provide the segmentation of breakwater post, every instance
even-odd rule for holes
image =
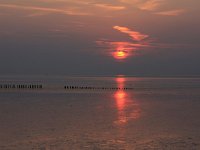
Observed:
[[[77,89],[82,90],[131,90],[134,88],[123,87],[125,88],[113,87],[98,87],[84,86],[75,86],[67,85],[69,86],[64,86],[64,89],[69,90],[73,90]]]
[[[0,89],[42,89],[43,87],[43,85],[39,84],[0,84]]]

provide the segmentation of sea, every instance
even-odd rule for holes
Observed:
[[[142,150],[146,149],[151,150],[159,149],[168,150],[186,150],[191,149],[196,150],[200,149],[200,78],[196,77],[128,77],[122,75],[113,77],[91,77],[57,76],[0,76],[0,150]]]

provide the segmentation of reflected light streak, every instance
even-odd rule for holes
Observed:
[[[123,111],[124,107],[125,109],[125,104],[127,95],[126,94],[123,90],[120,90],[115,93],[115,98],[118,110],[121,111]]]
[[[123,90],[126,79],[127,78],[121,77],[117,77],[116,80],[118,88],[120,88],[120,90],[116,91],[114,94],[115,103],[117,108],[118,114],[118,118],[114,123],[118,125],[122,125],[126,124],[131,120],[136,119],[140,117],[140,111],[139,106],[131,97],[130,93],[129,93],[124,90]]]

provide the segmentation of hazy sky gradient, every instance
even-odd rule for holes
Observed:
[[[120,74],[129,75],[164,75],[200,75],[200,29],[200,1],[196,0],[27,0],[0,0],[0,74],[41,74],[74,75],[116,75]]]

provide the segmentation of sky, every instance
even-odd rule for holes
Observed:
[[[200,0],[8,0],[0,0],[0,75],[8,74],[13,75],[19,74],[20,75],[82,75],[90,76],[95,75],[106,76],[118,75],[141,76],[199,76],[200,74],[200,9]]]

